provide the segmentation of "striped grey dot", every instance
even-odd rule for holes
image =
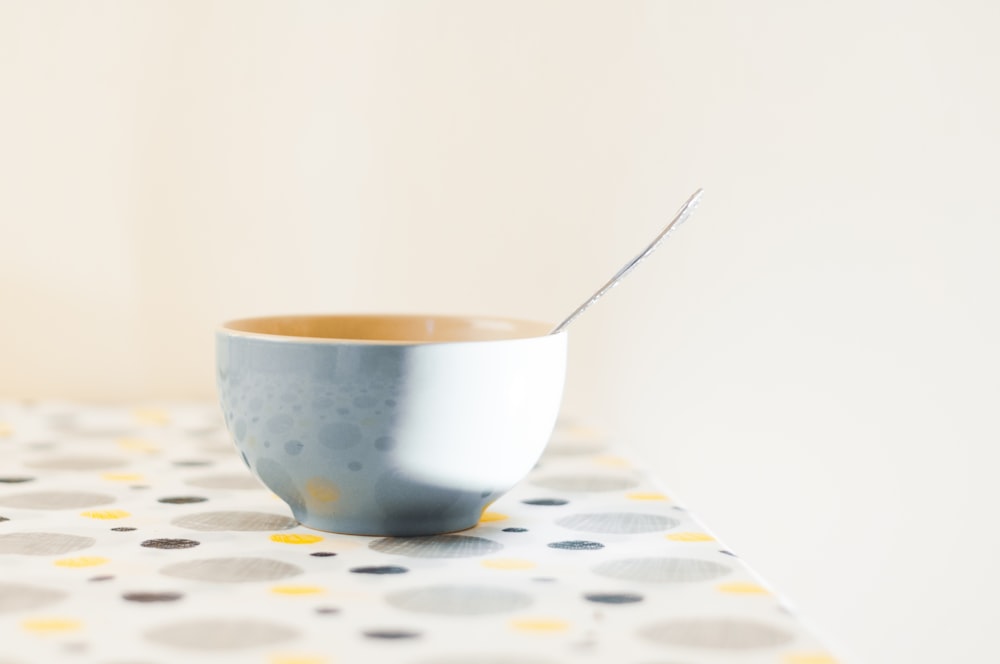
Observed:
[[[67,593],[60,590],[24,584],[0,582],[0,613],[33,610],[57,603],[66,597]]]
[[[557,525],[576,531],[612,534],[635,534],[668,530],[678,526],[680,521],[663,515],[632,512],[608,512],[606,513],[587,513],[570,515],[556,520]]]
[[[176,518],[171,523],[176,526],[197,531],[263,531],[286,530],[296,526],[297,522],[293,519],[283,515],[267,513],[246,511],[214,511],[184,515]]]
[[[596,565],[592,570],[598,575],[619,580],[659,583],[682,583],[706,581],[726,575],[733,570],[729,567],[712,561],[689,558],[661,557],[644,557],[613,560],[609,560]]]
[[[128,465],[127,461],[122,458],[79,455],[75,456],[63,456],[46,458],[26,463],[28,467],[37,469],[54,470],[68,470],[91,471],[108,470],[122,467]]]
[[[439,536],[397,537],[377,539],[369,544],[370,549],[383,553],[422,558],[451,558],[472,557],[493,553],[502,549],[503,545],[495,541],[480,537],[448,535]]]
[[[299,635],[296,630],[280,624],[248,619],[224,618],[202,618],[166,624],[147,631],[144,636],[148,640],[159,644],[182,649],[212,651],[245,649],[271,645],[291,640]]]
[[[793,635],[777,627],[758,621],[734,618],[684,618],[666,620],[644,626],[639,631],[639,635],[645,639],[660,645],[733,650],[741,650],[770,648],[787,644],[793,639]]]
[[[205,476],[191,479],[186,482],[187,485],[201,488],[235,490],[247,490],[264,489],[263,485],[252,475],[248,473],[240,473],[238,474],[224,474]]]
[[[386,596],[386,601],[392,606],[407,611],[445,615],[481,615],[513,611],[530,606],[533,602],[531,595],[510,589],[486,586],[438,585],[393,592]]]
[[[222,583],[233,583],[280,580],[301,574],[303,570],[297,566],[273,559],[249,557],[227,557],[225,558],[197,559],[176,563],[163,568],[159,571],[167,576],[192,580]]]
[[[57,533],[35,532],[17,532],[0,535],[0,554],[38,555],[39,556],[63,554],[88,548],[96,543],[95,538]]]
[[[115,498],[110,495],[97,493],[74,491],[37,491],[35,492],[16,493],[0,497],[0,506],[28,509],[49,510],[76,509],[103,505],[115,502]]]
[[[578,492],[600,492],[617,491],[632,488],[639,485],[639,481],[633,476],[605,474],[566,474],[535,477],[530,480],[532,484],[554,490]]]

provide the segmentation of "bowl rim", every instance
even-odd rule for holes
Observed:
[[[549,334],[556,324],[530,319],[491,315],[354,312],[350,313],[283,314],[246,317],[227,320],[217,327],[216,335],[282,342],[293,342],[317,344],[350,344],[385,346],[493,343],[566,336],[566,330],[554,335]],[[352,334],[334,335],[309,333],[309,327],[318,323],[322,326],[338,323],[355,326],[376,325],[422,327],[425,337],[421,338],[414,334],[399,334],[383,336],[372,333],[368,336]],[[302,332],[264,331],[268,326],[299,328]],[[468,336],[455,333],[460,327]]]

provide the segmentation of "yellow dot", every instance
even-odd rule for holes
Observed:
[[[274,655],[270,657],[269,664],[325,664],[329,661],[326,657],[318,656],[288,654],[286,655]]]
[[[323,588],[318,586],[298,585],[284,585],[282,586],[275,586],[270,589],[272,593],[284,595],[305,595],[320,594],[326,591]]]
[[[663,493],[655,492],[632,492],[625,495],[629,500],[643,501],[663,501],[668,499]]]
[[[338,500],[340,494],[338,488],[331,482],[323,478],[316,477],[307,481],[305,488],[309,497],[319,502],[332,502]]]
[[[530,560],[514,558],[499,558],[495,559],[488,559],[481,562],[482,566],[490,569],[505,570],[518,570],[531,569],[536,567],[536,563]]]
[[[791,653],[786,655],[782,659],[782,664],[838,664],[838,660],[830,655],[825,653]]]
[[[156,445],[145,440],[136,438],[122,438],[117,441],[120,448],[128,451],[146,453],[155,453],[160,451],[160,448]]]
[[[539,618],[530,618],[526,619],[517,619],[510,621],[513,628],[520,631],[542,633],[561,632],[567,630],[570,626],[568,622],[559,619]]]
[[[681,542],[706,542],[715,541],[715,538],[706,533],[698,532],[679,532],[666,535],[666,538],[672,541]]]
[[[78,620],[62,618],[37,618],[35,619],[28,619],[21,622],[21,627],[27,631],[38,633],[51,633],[64,632],[76,630],[82,627],[82,623]]]
[[[270,539],[275,542],[290,544],[311,544],[323,541],[323,537],[318,535],[299,533],[278,533],[270,535]]]
[[[59,559],[54,561],[54,565],[62,567],[90,567],[102,565],[110,561],[107,558],[95,556],[81,556],[79,557]]]
[[[733,594],[750,594],[769,595],[771,594],[769,590],[758,584],[746,582],[730,582],[717,585],[716,588],[721,592]]]
[[[131,516],[129,512],[122,510],[96,510],[92,511],[85,511],[81,513],[81,516],[97,519],[105,520],[125,518]]]
[[[170,419],[169,414],[165,411],[161,409],[151,408],[141,408],[133,411],[134,418],[141,424],[161,426],[169,423]]]
[[[0,437],[7,437],[13,435],[13,429],[7,423],[0,422]]]
[[[497,512],[487,511],[482,514],[480,521],[482,523],[489,522],[502,521],[508,519],[508,515]]]
[[[596,464],[608,467],[623,468],[630,467],[631,465],[629,461],[621,457],[606,455],[604,456],[596,456],[593,460]]]
[[[144,476],[142,474],[134,473],[106,473],[102,475],[102,479],[109,481],[120,482],[140,482],[144,480]]]

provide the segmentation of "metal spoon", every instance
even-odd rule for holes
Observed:
[[[549,334],[557,334],[561,332],[572,322],[606,293],[615,286],[642,261],[653,252],[672,231],[686,221],[699,203],[703,191],[700,187],[688,199],[673,218],[645,249],[623,266],[614,276],[564,320],[551,330]]]

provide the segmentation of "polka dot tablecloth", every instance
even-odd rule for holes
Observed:
[[[561,424],[533,474],[488,510],[477,528],[452,535],[409,538],[369,538],[322,533],[297,525],[286,507],[249,475],[228,439],[214,404],[174,404],[158,408],[100,407],[51,402],[0,402],[0,662],[95,662],[101,664],[153,664],[194,661],[287,664],[398,662],[405,664],[548,664],[613,661],[617,664],[832,664],[836,663],[772,590],[630,461],[629,451],[581,428]]]

